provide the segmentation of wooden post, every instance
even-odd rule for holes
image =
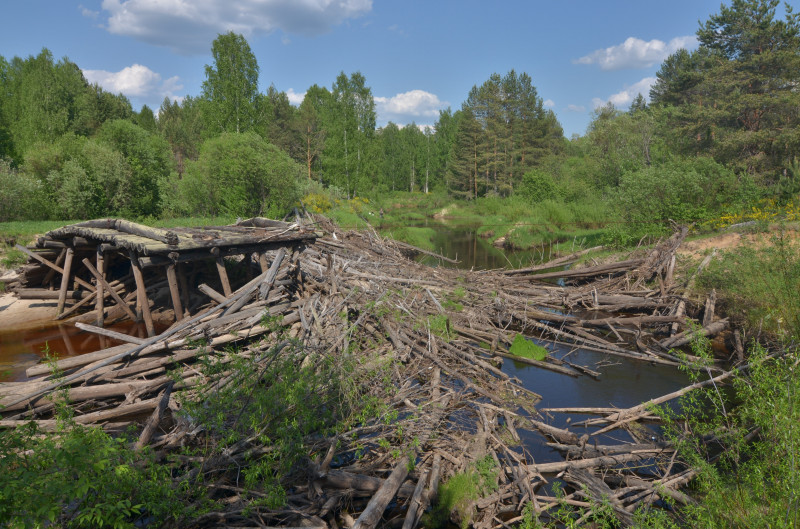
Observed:
[[[149,337],[155,336],[155,332],[146,291],[146,288],[138,257],[134,252],[130,252],[130,258],[136,286],[137,296],[137,305],[140,309],[147,331]]]
[[[56,272],[54,268],[49,269],[42,282],[42,287],[46,287],[49,283],[50,284]],[[66,254],[66,248],[62,248],[60,252],[55,261],[55,266],[60,266],[63,264]],[[52,288],[52,285],[49,287]]]
[[[183,309],[180,296],[175,268],[176,265],[173,263],[166,266],[166,273],[176,321],[181,321],[183,318]]]
[[[96,287],[96,309],[97,313],[96,320],[96,324],[99,328],[104,326],[104,291],[103,282],[98,279]],[[96,259],[96,268],[101,277],[104,277],[105,271],[105,266],[103,252],[98,244]]]
[[[186,317],[189,315],[189,307],[190,303],[189,294],[189,289],[185,273],[185,266],[177,265],[177,272],[183,308],[184,311],[183,316]]]
[[[73,248],[69,247],[68,246],[65,258],[65,262],[63,271],[60,291],[57,306],[57,315],[59,315],[63,312],[65,304],[67,292],[69,286],[71,269],[74,252]]]
[[[265,253],[260,251],[259,256],[259,263],[261,270],[262,273],[266,272],[269,268],[269,264]]]
[[[216,261],[217,268],[223,288],[223,292],[226,297],[230,297],[232,295],[232,291],[223,259],[217,256]]]

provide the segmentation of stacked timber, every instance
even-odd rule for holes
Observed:
[[[238,248],[261,248],[245,265],[241,287],[218,290],[202,282],[190,293],[206,300],[200,309],[184,316],[163,332],[145,339],[117,336],[122,345],[28,369],[26,382],[0,384],[1,426],[6,428],[33,422],[44,432],[56,430],[54,393],[73,404],[75,422],[117,432],[136,426],[138,435],[132,448],[150,447],[169,465],[176,485],[203,475],[203,484],[223,508],[191,521],[192,526],[417,527],[436,499],[439,483],[484,461],[495,461],[492,492],[451,514],[453,521],[487,528],[506,527],[519,521],[522,507],[528,504],[543,518],[564,504],[583,508],[585,515],[607,500],[623,524],[631,524],[633,510],[663,498],[691,502],[678,488],[691,478],[692,471],[674,463],[674,449],[666,443],[636,436],[634,422],[654,419],[647,405],[634,409],[549,410],[597,416],[570,430],[550,426],[535,406],[541,397],[497,367],[497,359],[508,356],[516,334],[640,361],[677,366],[685,360],[663,345],[666,340],[677,340],[688,323],[682,287],[673,280],[675,250],[687,232],[681,231],[655,248],[620,262],[538,274],[542,269],[523,271],[468,271],[422,265],[406,258],[409,248],[383,239],[373,231],[343,233],[323,218],[315,226],[340,235],[315,238],[311,230],[295,227],[294,235],[268,250],[228,234]],[[283,508],[250,501],[259,491],[245,491],[239,482],[241,470],[271,451],[258,434],[229,446],[217,457],[165,457],[186,448],[215,445],[217,433],[194,423],[183,411],[185,401],[201,402],[239,383],[232,365],[243,358],[263,373],[277,358],[301,368],[324,362],[355,362],[357,381],[378,370],[383,378],[361,388],[393,413],[365,419],[333,435],[308,435],[302,442],[309,454],[304,468],[295,469],[281,479],[288,494]],[[161,233],[157,244],[121,235],[119,222],[64,228],[51,233],[38,245],[55,265],[62,250],[83,251],[75,238],[97,241],[135,253],[130,271],[180,262],[195,252],[218,248],[221,255],[230,250],[210,243],[217,234],[233,232],[252,237],[251,229],[267,230],[266,243],[288,234],[290,228],[256,220],[240,226]],[[83,262],[88,272],[78,290],[118,289],[123,303],[137,292],[124,276],[108,282],[99,267]],[[522,442],[520,430],[540,432],[564,457],[558,461],[536,462]],[[532,364],[570,376],[603,376],[596,369],[549,357]],[[613,430],[629,435],[629,443],[607,444],[597,435]],[[567,497],[556,498],[548,488],[555,478],[568,484]],[[83,300],[70,279],[64,295],[79,302]],[[233,428],[240,413],[233,412],[224,421]],[[242,408],[248,404],[251,387],[243,389]],[[82,325],[89,332],[108,333],[98,326]],[[70,276],[65,260],[62,275]]]

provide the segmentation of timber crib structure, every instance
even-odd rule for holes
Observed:
[[[144,321],[149,336],[155,336],[153,310],[171,310],[175,321],[179,322],[207,303],[227,299],[239,285],[268,270],[276,252],[281,249],[299,253],[306,244],[313,243],[317,236],[313,229],[296,224],[256,217],[225,226],[183,227],[168,229],[153,228],[126,220],[112,218],[92,220],[65,226],[48,232],[30,247],[16,246],[30,257],[15,292],[21,299],[57,299],[56,321],[80,314],[81,310],[93,309],[96,325],[101,327],[108,321],[126,317],[136,321]]]

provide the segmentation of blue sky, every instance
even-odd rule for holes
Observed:
[[[165,97],[176,98],[200,94],[205,65],[211,63],[210,46],[217,34],[233,30],[247,38],[260,66],[260,87],[263,92],[271,83],[297,103],[312,84],[330,87],[340,71],[363,73],[376,99],[379,127],[390,120],[399,124],[433,125],[441,108],[459,108],[473,85],[480,85],[493,73],[528,72],[546,105],[555,112],[567,135],[584,134],[594,108],[610,100],[624,110],[638,91],[646,95],[662,60],[681,46],[693,50],[698,22],[719,11],[719,0],[674,0],[670,2],[643,0],[482,1],[462,0],[121,0],[21,0],[0,2],[3,29],[0,33],[0,54],[7,58],[33,56],[46,46],[56,58],[67,57],[83,69],[87,78],[110,91],[127,95],[137,110],[145,103],[156,111]]]

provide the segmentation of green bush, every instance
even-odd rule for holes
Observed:
[[[44,187],[41,182],[22,171],[17,171],[5,160],[0,159],[0,222],[27,219],[39,219],[44,217],[46,213],[46,196]]]
[[[623,173],[615,197],[620,213],[630,222],[658,224],[671,219],[677,222],[686,223],[705,220],[720,212],[739,209],[754,200],[758,193],[752,181],[747,176],[738,176],[728,169],[709,158],[694,158],[690,159],[674,159],[658,166],[652,166]]]
[[[560,200],[563,196],[562,191],[556,183],[551,175],[535,168],[524,174],[519,193],[528,200],[534,203],[538,203],[547,200]]]
[[[245,217],[260,216],[283,217],[299,200],[299,183],[302,177],[303,168],[282,151],[254,133],[225,133],[202,144],[198,161],[189,163],[183,179],[177,183],[175,200],[180,202],[176,205],[173,201],[173,209],[184,208],[187,214],[213,215],[224,214]]]

